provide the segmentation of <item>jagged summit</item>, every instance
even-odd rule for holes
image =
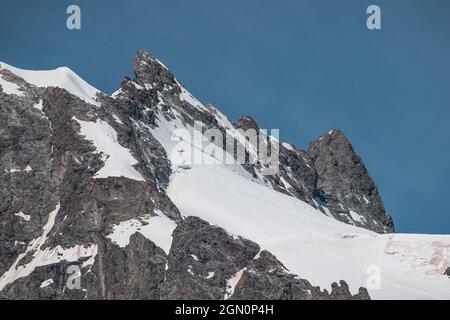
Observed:
[[[356,153],[350,142],[344,134],[339,129],[332,129],[324,135],[311,143],[307,151],[311,157],[317,172],[318,178],[316,184],[316,188],[322,192],[322,199],[336,216],[339,220],[341,210],[345,208],[350,210],[350,217],[357,222],[365,222],[370,229],[382,232],[394,232],[394,225],[392,219],[386,212],[377,188],[361,159]]]
[[[243,117],[235,124],[215,107],[203,104],[190,94],[158,60],[145,52],[138,52],[134,62],[135,77],[124,78],[118,90],[111,97],[99,94],[66,70],[61,73],[41,73],[34,81],[29,73],[13,72],[8,68],[0,68],[0,298],[55,299],[224,299],[231,298],[298,299],[437,298],[450,298],[445,270],[449,265],[450,238],[445,236],[386,234],[393,230],[392,222],[383,207],[378,191],[352,146],[342,133],[335,130],[314,141],[306,152],[285,143],[280,148],[274,139],[258,139],[279,149],[279,171],[269,175],[264,175],[265,163],[257,153],[258,145],[248,144],[238,128],[258,127],[250,117]],[[257,159],[256,163],[216,163],[222,147],[205,149],[189,140],[199,134],[194,125],[197,121],[235,141]],[[77,291],[66,288],[67,266],[79,265],[83,287]],[[367,286],[367,270],[374,265],[382,269],[381,290],[359,288]],[[203,161],[192,162],[193,157]]]
[[[147,85],[164,88],[162,87],[166,86],[173,86],[175,82],[174,76],[169,70],[166,66],[165,66],[157,59],[149,53],[141,50],[136,53],[133,64],[133,68],[135,75],[137,83],[145,87]]]
[[[258,130],[260,129],[256,121],[250,116],[241,116],[235,125],[237,129],[238,128],[245,130],[251,129]]]
[[[347,140],[348,140],[345,135],[342,131],[336,128],[331,128],[331,129],[317,139],[315,140],[319,140],[321,141],[324,139],[328,139],[343,138]]]

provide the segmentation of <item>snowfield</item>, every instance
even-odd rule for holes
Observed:
[[[169,254],[172,242],[172,233],[176,227],[176,223],[161,212],[157,211],[155,216],[145,216],[140,219],[132,219],[113,226],[113,232],[107,236],[110,239],[121,247],[126,247],[129,243],[131,235],[137,232],[141,233],[145,237],[154,242],[156,245],[164,250],[166,254]]]
[[[232,234],[241,236],[257,242],[261,247],[273,253],[291,272],[309,280],[313,284],[329,289],[332,282],[343,279],[348,283],[352,292],[356,293],[360,286],[368,287],[371,282],[371,275],[379,271],[381,283],[379,288],[368,289],[371,297],[375,299],[450,299],[450,279],[442,274],[450,263],[450,236],[442,236],[399,234],[380,235],[367,230],[342,223],[325,215],[301,201],[269,189],[253,181],[241,171],[227,166],[195,166],[189,170],[181,170],[173,175],[167,194],[185,216],[198,216],[213,224],[223,227]]]
[[[213,155],[194,148],[176,130],[181,129],[193,130],[178,119],[170,121],[160,116],[157,122],[158,127],[150,129],[155,138],[161,143],[172,162],[172,174],[167,194],[184,216],[197,216],[226,230],[231,234],[252,240],[275,255],[292,273],[310,281],[314,285],[330,290],[332,281],[346,280],[354,294],[360,286],[366,287],[372,299],[450,299],[450,278],[442,274],[450,264],[450,235],[390,234],[379,234],[337,221],[296,198],[277,192],[267,187],[259,178],[255,179],[239,165],[218,164]],[[59,204],[49,215],[41,235],[29,243],[27,249],[0,278],[0,290],[17,279],[27,276],[40,266],[56,263],[62,260],[75,261],[83,257],[90,257],[85,263],[89,265],[94,263],[98,248],[95,244],[64,249],[60,247],[41,249],[53,227],[59,208]],[[99,120],[94,122],[82,121],[75,118],[81,128],[80,134],[93,143],[99,152],[105,155],[105,165],[97,173],[95,177],[121,176],[140,181],[146,180],[134,167],[137,161],[128,150],[118,143],[116,131],[105,121]],[[152,241],[166,252],[170,250],[175,223],[161,212],[156,212],[156,216],[148,216],[123,222],[113,227],[113,231],[108,237],[120,246],[126,246],[132,233],[139,232]],[[95,96],[99,92],[66,67],[48,71],[25,71],[0,62],[0,67],[8,69],[30,83],[40,87],[55,86],[64,88],[87,102],[98,105]],[[182,88],[181,99],[193,105],[200,110],[209,110],[226,129],[238,139],[242,138],[235,133],[229,120],[219,111],[206,108],[186,90]],[[18,86],[5,80],[0,75],[0,83],[7,94],[22,94]],[[228,283],[227,297],[231,294],[242,273],[242,269]],[[190,164],[189,158],[196,155],[211,160],[208,164]],[[19,261],[29,253],[33,253],[31,261],[18,269]],[[27,222],[28,216],[22,212],[15,214]],[[54,279],[48,279],[40,285],[44,287],[51,284]],[[42,110],[42,103],[34,106]],[[117,115],[114,121],[121,122]],[[11,173],[20,170],[11,168]]]
[[[101,92],[89,84],[70,69],[66,67],[60,67],[53,70],[44,70],[40,71],[19,69],[2,62],[0,62],[0,68],[9,70],[26,81],[28,83],[40,87],[57,87],[65,89],[86,102],[98,106],[100,105],[96,100],[96,95]],[[0,77],[0,83],[3,87],[5,83],[8,83],[6,94],[13,94],[22,95],[23,93],[17,90],[18,86],[3,79]]]
[[[20,92],[20,87],[16,84],[12,82],[10,82],[2,78],[1,74],[0,77],[0,84],[4,92],[5,93],[9,95],[14,94],[14,95],[23,96],[23,92],[21,90]],[[1,68],[1,63],[0,66]]]
[[[256,242],[263,248],[273,253],[291,272],[323,288],[331,289],[331,283],[345,280],[353,293],[357,293],[359,287],[366,287],[372,299],[450,299],[450,279],[442,274],[450,263],[450,236],[444,235],[378,234],[368,230],[345,224],[325,215],[309,205],[297,199],[272,190],[253,177],[239,165],[212,164],[215,161],[205,161],[211,164],[195,165],[189,164],[189,160],[203,151],[189,145],[187,141],[175,133],[182,128],[192,131],[193,127],[185,127],[178,119],[168,121],[162,117],[158,121],[159,126],[151,132],[162,144],[172,161],[173,173],[167,193],[184,216],[197,216],[215,225],[222,227],[231,234],[238,235]],[[202,154],[204,159],[213,157],[209,154]],[[228,119],[220,119],[224,124]]]
[[[30,275],[36,268],[57,263],[64,260],[70,262],[78,261],[81,258],[89,257],[89,259],[84,262],[82,266],[89,266],[93,264],[98,251],[98,246],[94,244],[84,246],[80,245],[65,249],[60,246],[53,248],[48,248],[42,249],[42,247],[48,239],[48,236],[54,225],[56,217],[60,208],[60,204],[58,204],[54,210],[49,213],[48,221],[44,227],[41,235],[29,243],[25,252],[19,255],[11,267],[0,278],[0,291],[4,289],[7,285],[12,283],[16,280]],[[18,265],[27,254],[32,254],[32,258],[31,261],[24,265]]]
[[[95,178],[120,177],[125,177],[139,181],[145,181],[144,177],[132,166],[138,163],[129,150],[120,145],[117,139],[117,133],[107,122],[100,120],[94,122],[84,121],[74,118],[80,125],[80,134],[95,145],[98,151],[104,155],[105,165],[96,173]]]

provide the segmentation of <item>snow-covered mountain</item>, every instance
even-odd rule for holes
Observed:
[[[450,299],[450,279],[445,273],[450,264],[450,236],[395,234],[392,220],[385,210],[377,189],[363,164],[342,132],[334,128],[312,143],[305,151],[264,134],[252,118],[244,117],[233,123],[215,107],[203,104],[190,94],[164,65],[148,53],[138,52],[134,61],[135,79],[125,77],[116,92],[109,96],[92,87],[66,67],[48,71],[27,71],[0,62],[0,298],[97,299],[368,299]],[[262,145],[279,154],[279,171],[266,175],[267,165],[260,156]],[[243,164],[223,162],[220,153],[236,159],[238,150],[245,150],[246,160]],[[71,288],[70,266],[79,266],[81,287]],[[258,144],[248,140],[242,132],[251,129],[258,133]],[[202,141],[206,129],[216,132],[214,140]],[[234,141],[231,149],[224,148],[229,141]]]

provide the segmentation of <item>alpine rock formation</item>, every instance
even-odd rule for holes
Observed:
[[[164,65],[148,53],[139,51],[133,62],[134,78],[125,77],[116,92],[109,96],[94,88],[66,67],[48,71],[27,71],[0,62],[0,299],[379,299],[450,298],[450,279],[444,274],[450,265],[450,236],[395,234],[393,220],[385,209],[377,189],[361,160],[344,134],[335,128],[313,142],[306,151],[263,134],[253,118],[246,116],[233,123],[214,106],[203,104],[190,94]],[[232,158],[240,147],[255,160],[232,164],[193,162],[188,160],[197,157],[215,163],[215,154],[194,146],[195,142],[185,137],[182,132],[198,133],[207,129],[217,130],[227,142],[234,141]],[[263,173],[267,166],[257,153],[262,144],[279,154],[279,170],[269,175]],[[241,133],[249,128],[258,132],[258,145],[250,143]]]

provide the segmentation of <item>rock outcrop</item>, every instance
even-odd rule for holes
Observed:
[[[0,77],[18,88],[16,93],[7,93],[5,88],[0,88],[0,298],[7,299],[322,299],[369,299],[367,291],[361,288],[358,294],[351,294],[345,282],[334,284],[331,292],[323,291],[289,272],[276,257],[249,240],[230,235],[223,229],[195,217],[184,217],[166,193],[173,170],[171,161],[154,132],[161,122],[175,120],[192,127],[198,120],[207,129],[216,129],[225,136],[236,136],[236,130],[260,129],[251,117],[243,117],[233,125],[213,105],[203,106],[188,93],[165,66],[148,53],[138,51],[133,64],[135,79],[125,77],[116,92],[111,97],[100,93],[86,98],[59,86],[36,86],[5,67],[0,67]],[[243,164],[244,168],[263,184],[306,202],[339,220],[379,232],[394,231],[392,220],[386,213],[377,190],[362,162],[342,133],[334,130],[312,144],[306,152],[289,145],[279,145],[261,133],[259,138],[280,151],[280,171],[270,176],[262,176],[263,165],[260,160]],[[161,239],[149,237],[143,229],[158,221],[154,230],[166,232]],[[106,147],[119,150],[121,157],[115,158],[103,151]],[[58,69],[58,73],[73,79],[73,75],[69,69]],[[168,250],[165,242],[168,235],[172,239]],[[110,170],[105,177],[98,173],[106,169]],[[131,164],[121,162],[124,158],[134,160]],[[67,287],[72,280],[76,288]],[[74,266],[79,270],[70,273]]]

